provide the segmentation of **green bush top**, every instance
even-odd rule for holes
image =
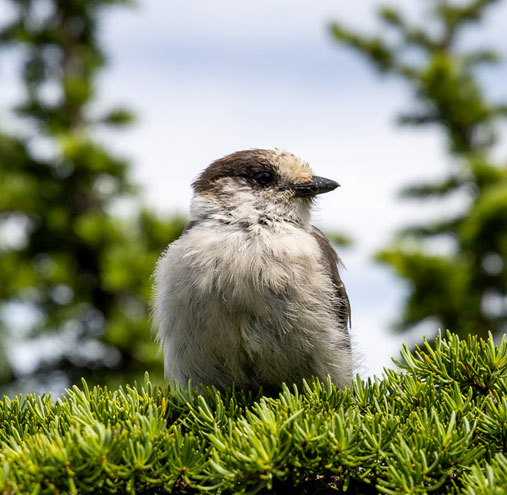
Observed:
[[[210,387],[201,393],[170,387],[153,387],[148,378],[142,387],[128,386],[114,391],[99,387],[75,387],[54,403],[49,395],[6,398],[0,404],[0,494],[96,494],[233,493],[252,494],[264,492],[306,494],[339,492],[354,494],[384,493],[507,494],[507,340],[498,345],[472,336],[465,341],[450,333],[413,353],[404,347],[399,371],[387,370],[382,379],[355,380],[352,390],[339,391],[330,383],[309,382],[301,391],[284,386],[278,397],[265,397],[232,390],[222,393]]]

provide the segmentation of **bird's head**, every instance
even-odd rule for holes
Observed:
[[[278,221],[289,221],[304,225],[309,223],[312,200],[316,195],[334,190],[339,184],[335,181],[315,176],[307,163],[290,153],[280,150],[271,150],[255,149],[236,152],[219,159],[207,167],[193,183],[194,197],[192,201],[191,214],[193,220],[201,220],[212,217],[231,223],[239,223],[247,225],[258,224],[267,224]]]

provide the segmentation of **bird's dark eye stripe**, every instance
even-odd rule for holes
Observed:
[[[262,171],[262,172],[257,173],[255,177],[257,181],[261,184],[265,185],[270,183],[273,179],[273,174],[270,172],[266,171]]]

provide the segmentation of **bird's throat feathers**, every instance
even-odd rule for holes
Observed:
[[[219,193],[195,193],[192,199],[190,209],[190,220],[197,223],[206,222],[233,225],[243,228],[268,227],[274,228],[283,226],[284,223],[296,224],[300,226],[309,228],[310,222],[312,201],[307,198],[296,198],[289,192],[274,195],[269,191],[254,191],[247,186],[243,187],[232,179],[224,179],[224,183],[221,188]]]

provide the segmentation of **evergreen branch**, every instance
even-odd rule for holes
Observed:
[[[58,493],[111,495],[121,493],[163,494],[168,493],[241,493],[247,495],[262,493],[310,493],[387,494],[435,492],[441,494],[472,493],[501,493],[507,473],[504,453],[507,443],[506,417],[507,343],[504,338],[498,345],[473,337],[463,340],[448,332],[446,337],[439,336],[433,346],[426,344],[412,353],[405,347],[401,353],[400,370],[387,370],[382,378],[363,380],[357,378],[351,390],[338,390],[329,382],[307,381],[301,391],[283,386],[279,394],[269,398],[228,389],[223,393],[208,387],[201,394],[192,389],[153,386],[147,377],[143,386],[125,386],[113,391],[102,387],[89,388],[85,381],[54,401],[49,395],[6,398],[0,402],[0,465],[0,493],[13,494],[38,493],[42,495]]]
[[[419,184],[405,187],[400,192],[400,196],[406,198],[422,199],[430,197],[442,197],[454,192],[460,188],[465,184],[465,180],[462,176],[456,175],[451,175],[444,180],[438,183],[433,183]]]
[[[436,113],[426,112],[428,113],[408,113],[399,115],[397,119],[398,123],[402,125],[409,125],[416,126],[425,125],[437,122],[439,117]]]
[[[384,72],[391,70],[395,61],[394,53],[394,49],[386,44],[381,38],[357,35],[337,23],[333,23],[330,27],[331,33],[336,40],[346,44],[355,49],[360,53],[369,57],[379,71]]]
[[[411,237],[420,239],[442,235],[452,236],[456,234],[463,219],[463,214],[455,217],[438,221],[427,225],[423,225],[407,227],[398,232],[398,236],[402,238]]]

